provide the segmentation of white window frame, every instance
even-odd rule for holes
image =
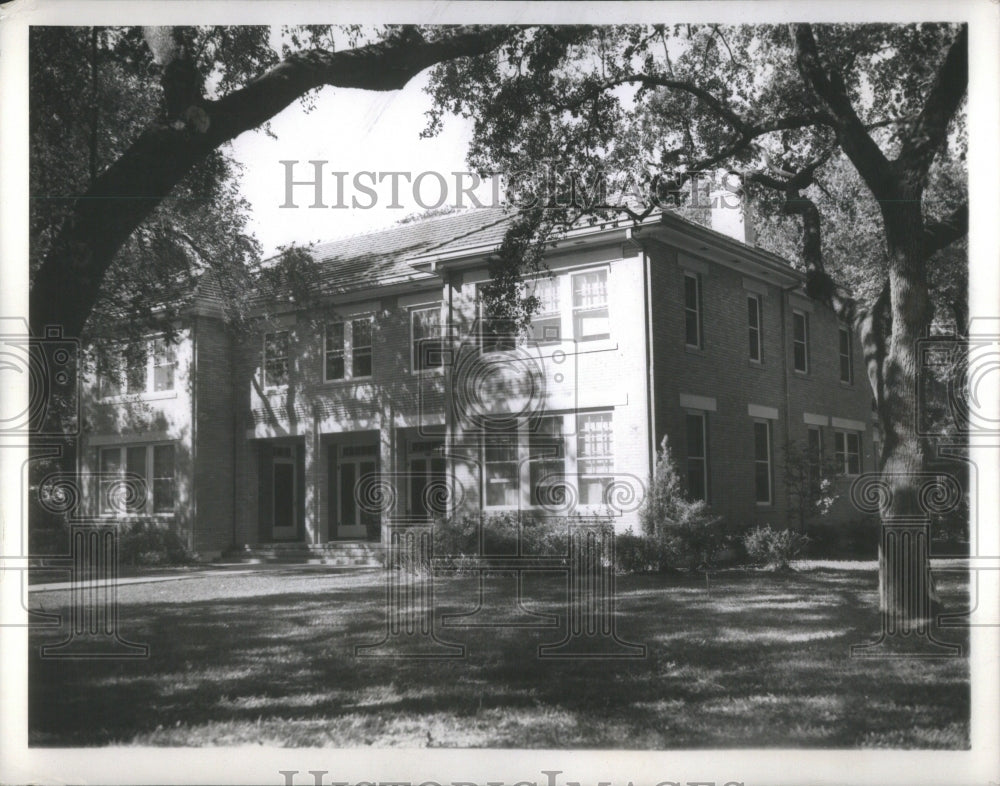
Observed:
[[[578,343],[587,343],[611,340],[613,333],[612,329],[610,304],[611,278],[610,268],[606,265],[594,267],[583,268],[570,271],[568,277],[568,290],[569,298],[568,303],[571,320],[571,335],[573,340]],[[578,307],[575,302],[575,279],[594,273],[604,273],[604,306],[587,305]],[[607,334],[601,334],[591,337],[584,337],[578,334],[579,317],[588,313],[605,311],[607,315]]]
[[[173,441],[124,443],[96,446],[96,467],[98,475],[97,494],[97,506],[98,516],[102,518],[135,518],[144,517],[170,518],[176,515],[177,497],[177,444]],[[103,457],[106,452],[116,451],[119,455],[119,478],[123,479],[128,471],[127,464],[127,452],[136,449],[143,449],[145,454],[143,464],[143,476],[146,492],[142,510],[130,511],[122,511],[106,510],[103,483],[114,482],[109,479],[104,478]],[[155,449],[167,446],[173,448],[173,457],[174,475],[172,481],[172,504],[169,511],[156,511],[155,486]]]
[[[773,442],[771,420],[755,417],[752,421],[753,425],[753,452],[754,471],[753,475],[754,485],[755,505],[762,507],[768,507],[774,505],[774,493]],[[757,467],[762,463],[766,465],[767,471],[767,485],[768,497],[766,501],[757,498]],[[757,458],[757,443],[758,425],[763,425],[765,429],[766,445],[766,460],[763,461]]]
[[[564,287],[566,276],[553,275],[544,277],[533,278],[530,283],[535,287],[540,283],[544,282],[546,286],[550,286],[555,290],[556,311],[539,311],[532,315],[529,330],[533,341],[540,345],[552,345],[561,343],[565,339],[564,300]],[[556,320],[559,327],[558,338],[552,339],[538,338],[535,333],[535,319],[547,320]],[[534,294],[534,288],[530,294]]]
[[[441,332],[440,340],[443,347],[445,340],[441,315],[442,302],[413,305],[409,309],[409,336],[410,372],[415,375],[435,373],[440,373],[443,368],[443,364],[418,369],[416,363],[417,356],[416,352],[415,317],[417,313],[437,311],[438,328]],[[421,341],[429,341],[432,337],[423,337]]]
[[[804,374],[808,374],[810,367],[810,349],[809,345],[810,331],[808,312],[796,309],[792,309],[792,334],[793,370],[797,373]],[[799,368],[796,364],[796,356],[795,349],[797,344],[801,344],[803,348],[804,368]],[[796,337],[796,317],[801,317],[803,328],[803,340],[799,341]]]
[[[861,432],[851,430],[839,429],[834,432],[834,454],[836,463],[846,477],[853,477],[859,475],[863,472],[863,441]],[[857,455],[857,473],[850,472],[850,459],[852,455]],[[857,439],[857,450],[856,454],[851,451],[849,443],[852,436]]]
[[[323,383],[333,383],[357,380],[367,380],[372,378],[374,367],[374,315],[362,313],[331,321],[324,325],[323,342]],[[372,373],[365,375],[355,375],[354,352],[355,348],[354,335],[354,323],[363,321],[367,320],[372,328],[372,342],[369,347],[372,353]],[[328,340],[330,327],[341,323],[344,327],[344,342],[342,351],[344,362],[344,376],[331,378],[327,374],[327,356],[332,351],[328,349]]]
[[[686,348],[699,350],[703,349],[704,342],[702,278],[700,273],[688,270],[683,270],[683,279],[682,302],[684,313],[684,340]],[[688,314],[693,312],[695,316],[696,330],[696,344],[689,343],[687,330]],[[687,283],[689,279],[695,282],[696,307],[692,310],[687,303]]]
[[[763,301],[761,296],[756,293],[747,293],[748,313],[748,340],[756,332],[756,359],[751,352],[749,359],[750,362],[758,365],[763,365],[763,333],[762,329],[763,315]],[[749,317],[749,307],[752,302],[756,307],[756,324],[750,324]]]
[[[286,328],[265,332],[262,337],[261,354],[261,369],[262,387],[266,390],[279,390],[286,389],[290,384],[292,373],[292,331]],[[267,370],[268,361],[267,346],[269,336],[277,336],[283,333],[287,334],[288,340],[286,351],[284,356],[286,367],[286,378],[284,382],[275,384],[268,379]]]
[[[842,383],[850,385],[854,383],[853,352],[853,337],[851,329],[847,326],[841,324],[838,328],[838,344],[839,376]],[[840,343],[845,334],[847,350],[846,355],[842,350]],[[844,362],[846,358],[847,367],[847,379],[844,378]]]
[[[164,398],[176,396],[178,364],[177,355],[177,344],[168,342],[164,335],[154,335],[142,339],[141,343],[144,356],[144,380],[142,388],[138,390],[131,390],[129,385],[127,359],[127,347],[116,348],[115,353],[122,364],[115,371],[118,375],[118,393],[105,396],[103,388],[108,378],[106,371],[99,371],[97,380],[98,390],[98,399],[104,401],[112,401],[138,397],[144,399]],[[162,367],[172,367],[170,387],[159,390],[155,390],[156,378],[156,369]],[[156,347],[161,341],[172,361],[164,365],[157,362]]]

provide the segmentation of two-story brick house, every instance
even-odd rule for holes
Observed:
[[[200,555],[209,556],[243,544],[377,539],[384,519],[457,512],[609,513],[619,528],[634,526],[659,442],[666,434],[691,495],[703,498],[736,529],[755,523],[790,524],[782,471],[785,445],[792,440],[835,459],[849,476],[874,466],[869,392],[857,340],[829,309],[802,294],[803,276],[783,259],[667,212],[636,225],[626,221],[576,228],[550,245],[545,259],[550,274],[524,283],[542,302],[527,337],[512,337],[482,318],[478,292],[488,279],[487,261],[501,241],[510,218],[497,210],[475,210],[413,222],[313,248],[326,280],[322,295],[331,305],[320,313],[273,303],[254,337],[229,332],[209,282],[193,298],[189,317],[173,347],[151,338],[142,372],[137,362],[117,387],[93,385],[80,471],[103,473],[86,488],[94,512],[122,516],[121,508],[101,499],[100,485],[124,472],[145,480],[146,493],[123,515],[152,516],[176,527]]]

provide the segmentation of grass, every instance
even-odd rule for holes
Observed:
[[[362,659],[354,657],[354,645],[379,641],[386,625],[382,574],[337,574],[303,568],[122,586],[118,589],[122,636],[151,646],[149,659],[133,661],[40,659],[38,647],[64,637],[44,629],[33,632],[30,662],[29,734],[32,746],[265,744],[283,746],[426,746],[552,748],[885,747],[965,749],[969,744],[969,676],[967,659],[851,659],[849,646],[873,639],[878,627],[874,571],[828,567],[785,574],[730,573],[704,579],[634,575],[618,579],[617,628],[621,639],[647,645],[645,658],[628,660],[542,660],[535,655],[539,644],[561,640],[566,627],[542,629],[476,628],[438,630],[441,638],[467,645],[460,660]],[[560,615],[567,590],[559,575],[536,574],[525,578],[526,607]],[[476,580],[453,576],[435,582],[439,614],[475,608]],[[490,578],[486,595],[491,620],[510,605],[509,580]],[[949,573],[938,587],[949,609],[967,608],[967,587]],[[32,593],[32,607],[66,612],[67,592]],[[961,630],[940,636],[964,644]]]

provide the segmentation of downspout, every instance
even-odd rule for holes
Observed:
[[[655,358],[652,329],[651,274],[651,261],[645,247],[640,244],[640,249],[642,254],[643,272],[644,325],[646,352],[647,411],[648,441],[647,447],[650,478],[655,474],[657,438],[654,398],[655,386],[654,378]],[[628,238],[633,240],[633,229],[628,228]]]
[[[790,394],[787,355],[787,324],[786,317],[787,313],[786,302],[788,298],[788,293],[799,288],[800,284],[796,283],[788,287],[780,287],[780,308],[783,387],[784,393],[784,409],[785,413],[784,424],[786,447],[790,442],[791,435],[790,430],[791,415],[790,408]]]
[[[238,519],[237,508],[237,489],[239,424],[237,386],[234,365],[238,365],[238,358],[233,350],[233,342],[231,332],[227,329],[227,340],[229,344],[228,356],[230,359],[229,380],[231,388],[232,416],[231,465],[232,470],[231,491],[232,533],[232,550],[236,551],[238,546],[237,541],[237,523]]]
[[[197,443],[198,399],[197,393],[199,384],[198,369],[198,316],[196,312],[192,321],[191,340],[192,351],[191,374],[191,491],[191,516],[188,534],[188,550],[194,553],[194,530],[198,523],[197,510]]]

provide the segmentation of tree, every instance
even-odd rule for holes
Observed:
[[[61,325],[66,335],[81,336],[120,250],[158,207],[188,179],[206,175],[220,147],[245,131],[259,127],[295,101],[326,85],[373,90],[397,90],[423,69],[447,59],[481,54],[494,48],[510,33],[506,27],[423,28],[404,26],[375,31],[373,42],[337,51],[331,48],[333,36],[329,28],[308,27],[292,31],[281,62],[268,45],[266,28],[147,28],[143,36],[136,28],[114,32],[113,60],[125,72],[118,101],[125,106],[134,98],[147,110],[141,122],[110,128],[129,140],[103,170],[91,166],[91,179],[68,194],[59,226],[36,227],[37,233],[51,237],[33,272],[29,305],[32,330],[39,334],[46,325]],[[153,92],[141,72],[152,68],[160,74],[159,91]],[[61,127],[40,117],[45,133],[60,136]],[[80,63],[62,60],[60,72],[63,77]],[[348,31],[351,43],[358,44],[363,34],[356,28]]]
[[[802,24],[787,27],[629,26],[575,30],[571,39],[554,32],[521,38],[488,57],[439,65],[431,88],[437,108],[430,130],[443,112],[457,112],[474,120],[477,129],[469,163],[480,169],[519,172],[553,159],[595,184],[604,170],[627,172],[645,191],[645,213],[680,196],[695,173],[724,164],[744,175],[747,183],[776,191],[781,210],[802,222],[801,257],[807,273],[807,293],[835,308],[861,335],[872,389],[884,433],[880,470],[884,493],[882,523],[921,517],[918,480],[926,458],[916,423],[917,340],[929,333],[933,313],[928,260],[966,235],[968,211],[964,196],[946,212],[926,197],[941,179],[958,168],[949,157],[949,134],[963,158],[964,100],[967,82],[968,32],[964,25],[843,25],[818,27]],[[834,283],[824,263],[820,209],[807,193],[836,155],[849,162],[877,206],[883,255],[868,300],[859,302]],[[913,623],[933,612],[934,600],[926,554],[914,539],[891,572],[880,549],[880,605],[883,613]],[[547,191],[548,204],[558,215],[612,212],[640,215],[635,207],[598,198],[577,202],[560,187]],[[901,590],[914,579],[922,589],[915,599]]]

